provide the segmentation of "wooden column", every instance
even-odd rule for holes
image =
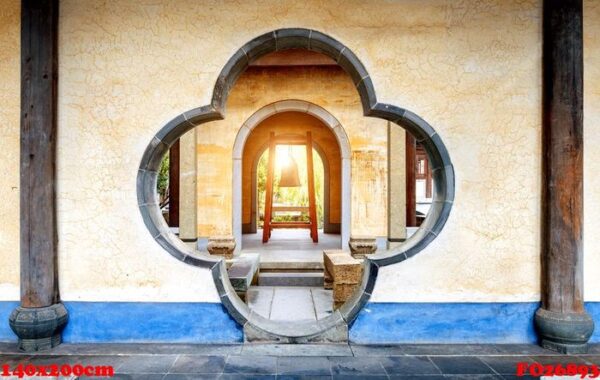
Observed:
[[[20,145],[21,149],[20,172],[20,268],[21,306],[14,310],[9,319],[11,327],[19,338],[19,348],[28,351],[36,351],[50,348],[60,344],[62,331],[67,321],[67,313],[59,298],[57,263],[56,188],[56,141],[58,62],[58,0],[23,0],[21,12],[21,132]]]
[[[583,53],[582,26],[582,0],[545,0],[543,14],[544,45],[543,50],[543,173],[542,266],[542,306],[536,313],[536,322],[542,346],[562,353],[581,353],[587,351],[587,342],[594,328],[592,319],[585,313],[583,291]]]
[[[266,187],[265,206],[263,226],[263,235],[262,242],[267,243],[271,235],[271,227],[272,211],[273,195],[272,193],[274,177],[273,170],[274,172],[274,163],[276,151],[276,148],[274,132],[271,132],[269,142],[268,169],[267,177],[266,182]]]
[[[425,155],[425,161],[426,171],[425,176],[426,176],[425,180],[426,186],[426,198],[432,198],[433,194],[433,189],[432,172],[431,168],[430,161],[427,155]]]
[[[414,227],[417,225],[416,214],[416,139],[408,132],[406,132],[406,157],[405,161],[406,165],[406,227]]]
[[[311,229],[310,235],[314,243],[318,243],[318,225],[316,209],[316,200],[315,193],[314,176],[313,153],[313,143],[311,131],[307,132],[306,141],[307,169],[307,179],[309,202],[309,216],[311,225],[310,229]]]
[[[177,140],[172,146],[169,151],[169,227],[179,227],[179,218],[180,196],[180,140]]]

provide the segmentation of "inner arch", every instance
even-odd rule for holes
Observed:
[[[335,140],[338,150],[339,164],[334,167],[339,170],[339,212],[335,221],[340,227],[330,226],[331,230],[338,228],[341,236],[341,246],[347,246],[350,235],[350,220],[351,200],[350,185],[351,181],[350,156],[351,149],[348,137],[337,119],[324,108],[312,103],[301,100],[284,100],[267,105],[255,112],[242,126],[236,137],[233,150],[233,189],[232,189],[234,209],[233,218],[233,226],[234,236],[238,242],[242,242],[243,226],[248,220],[244,221],[243,212],[244,198],[242,194],[244,166],[242,158],[248,137],[257,127],[270,118],[285,114],[313,118],[328,129],[331,137]],[[255,229],[251,226],[246,226],[252,231]],[[241,245],[235,249],[240,249],[244,246]]]

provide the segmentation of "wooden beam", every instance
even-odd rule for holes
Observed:
[[[405,151],[406,157],[405,164],[406,162],[406,227],[413,227],[417,226],[416,211],[416,140],[407,130],[406,135],[406,147]]]
[[[311,229],[311,238],[313,234],[312,229],[312,223],[310,222],[271,222],[271,226],[274,228],[287,228],[292,229],[303,228],[307,228]]]
[[[180,140],[178,139],[171,147],[169,151],[169,227],[179,227],[180,190]]]
[[[283,135],[281,136],[276,136],[275,135],[274,140],[277,145],[306,145],[306,138],[305,136],[297,135]]]
[[[272,208],[272,212],[309,212],[309,207],[303,206],[273,206]]]
[[[585,312],[583,301],[583,88],[582,0],[544,0],[543,39],[543,167],[542,272],[542,307],[536,314],[536,321],[541,337],[541,343],[544,347],[566,353],[581,353],[587,349],[586,343],[593,330],[593,323]]]
[[[278,51],[268,54],[251,63],[250,66],[336,66],[337,64],[335,60],[323,54],[316,52],[303,49],[287,49],[289,50]]]

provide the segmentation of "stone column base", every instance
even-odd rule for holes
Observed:
[[[349,242],[349,247],[351,251],[352,256],[357,259],[362,259],[366,256],[375,253],[377,249],[377,242],[375,237],[361,236],[351,236]]]
[[[53,348],[61,343],[61,334],[68,321],[68,314],[66,309],[62,303],[58,303],[47,307],[37,308],[26,308],[19,306],[12,312],[9,318],[9,323],[11,328],[19,338],[18,343],[18,348],[23,351],[31,352],[47,350]]]
[[[594,328],[594,322],[588,314],[584,313],[563,313],[555,312],[540,308],[536,311],[535,318],[535,323],[540,339],[540,345],[544,348],[565,354],[579,354],[586,353],[588,347],[587,343],[593,332]]]
[[[208,240],[207,251],[212,255],[216,255],[225,257],[227,259],[232,259],[236,244],[234,236],[211,236]]]

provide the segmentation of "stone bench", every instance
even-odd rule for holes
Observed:
[[[228,262],[227,261],[228,271],[228,276],[233,288],[240,297],[245,301],[245,296],[248,289],[251,285],[256,285],[258,282],[258,276],[260,265],[260,261],[259,254],[243,254]]]
[[[360,284],[362,277],[363,264],[362,260],[353,258],[350,253],[340,250],[324,250],[324,285],[325,289],[333,289],[333,295],[334,309],[338,308],[351,297],[354,291]]]

